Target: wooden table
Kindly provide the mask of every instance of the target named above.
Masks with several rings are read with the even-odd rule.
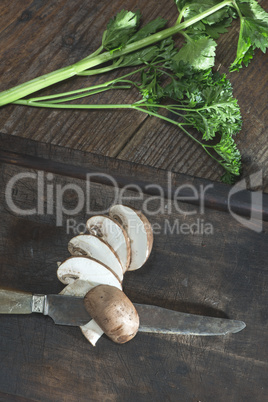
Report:
[[[87,195],[86,176],[93,173],[88,199],[92,213],[108,208],[114,202],[114,188],[105,175],[114,178],[120,190],[131,184],[123,194],[130,197],[127,203],[137,208],[148,206],[148,216],[154,228],[155,240],[152,255],[140,271],[125,274],[124,290],[133,301],[154,304],[186,312],[245,320],[247,327],[241,333],[220,337],[169,336],[140,334],[130,343],[119,347],[103,336],[95,348],[91,347],[78,328],[56,327],[50,319],[37,315],[26,317],[0,317],[0,400],[65,401],[264,401],[267,394],[267,238],[268,202],[266,194],[256,193],[254,204],[263,214],[257,213],[256,221],[246,226],[252,210],[252,192],[243,191],[230,196],[231,187],[219,183],[222,170],[177,129],[132,111],[68,111],[40,110],[11,105],[1,108],[0,119],[1,203],[0,285],[41,293],[57,293],[64,287],[56,278],[57,261],[68,257],[67,242],[74,234],[72,229],[67,230],[68,219],[75,218],[77,224],[83,224],[89,215],[85,207],[72,216],[63,213],[61,223],[55,211],[57,190],[69,184],[76,185]],[[34,0],[4,2],[0,6],[0,52],[1,90],[81,59],[97,48],[108,20],[121,9],[141,9],[145,22],[160,15],[168,19],[170,25],[177,18],[173,1],[124,2],[70,1],[45,2]],[[267,72],[265,55],[257,51],[255,59],[245,70],[229,75],[243,115],[243,127],[237,139],[244,166],[242,178],[252,178],[254,173],[261,172],[255,189],[267,191]],[[232,59],[237,28],[235,23],[229,33],[219,40],[217,67],[225,73]],[[6,197],[9,180],[18,174],[29,175],[13,185],[11,194],[14,204],[22,210],[40,207],[39,214],[24,215],[11,209]],[[65,191],[64,208],[71,210],[77,205],[77,193]],[[122,93],[113,92],[100,95],[98,101],[115,103],[122,100]],[[85,85],[81,77],[56,86],[58,91]],[[42,178],[44,186],[41,201],[37,187],[37,177]],[[193,197],[193,187],[197,192],[197,198]],[[53,213],[46,213],[49,204]],[[143,191],[141,199],[136,189]],[[132,102],[131,94],[125,101]],[[94,84],[103,78],[94,78]],[[55,192],[49,198],[49,189]]]

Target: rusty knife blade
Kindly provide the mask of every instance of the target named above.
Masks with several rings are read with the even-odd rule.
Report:
[[[206,336],[213,335],[224,335],[241,331],[245,327],[245,323],[241,321],[183,313],[151,305],[137,304],[133,303],[140,317],[140,324],[139,331],[143,332],[167,334],[198,335]],[[91,318],[84,305],[84,298],[57,294],[47,295],[41,295],[5,290],[0,288],[0,314],[22,314],[39,313],[50,316],[57,325],[82,326],[89,322]]]
[[[228,319],[197,315],[179,312],[151,305],[139,304],[133,303],[140,317],[140,325],[139,330],[140,332],[168,334],[199,335],[205,336],[218,335],[225,335],[229,333],[235,333],[240,331],[245,327],[245,323],[241,321]],[[56,324],[63,325],[67,325],[80,326],[86,324],[91,318],[84,306],[83,298],[60,295],[47,295],[47,308],[46,313],[53,319]]]
[[[140,317],[141,324],[140,325],[139,331],[142,332],[183,335],[199,335],[203,336],[224,335],[238,332],[245,328],[246,324],[242,321],[213,317],[190,314],[167,309],[156,306],[139,304],[134,304]]]

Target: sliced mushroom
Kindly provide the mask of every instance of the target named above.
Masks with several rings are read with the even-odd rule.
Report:
[[[60,294],[73,296],[80,297],[84,297],[87,292],[92,289],[95,285],[88,281],[78,279],[73,282],[67,285],[60,293]]]
[[[84,300],[86,309],[95,321],[104,332],[109,337],[115,342],[120,344],[130,341],[136,334],[139,327],[139,316],[133,304],[121,290],[112,286],[100,285],[89,291],[86,295]]]
[[[119,259],[117,255],[113,250],[110,245],[106,243],[100,238],[94,235],[90,234],[83,235],[79,235],[71,239],[68,244],[68,249],[71,254],[77,256],[81,255],[85,256],[89,256],[109,267],[113,271],[120,281],[124,280],[123,279],[123,269]]]
[[[131,253],[130,246],[130,241],[126,232],[122,226],[116,221],[110,217],[102,215],[94,216],[89,218],[86,225],[89,233],[93,234],[99,237],[108,244],[109,244],[117,255],[121,263],[124,272],[127,270],[130,262],[130,257]]]
[[[80,327],[81,330],[83,334],[90,343],[94,346],[95,346],[97,342],[103,334],[103,331],[95,321],[93,318],[91,321],[83,326]]]
[[[100,284],[106,284],[118,287],[121,290],[121,282],[110,269],[110,268],[106,266],[94,259],[89,257],[78,256],[76,257],[71,257],[66,260],[58,267],[57,274],[58,278],[62,283],[67,284],[71,284],[78,279],[84,280],[89,282],[92,286],[96,286]]]
[[[60,281],[68,284],[61,292],[61,294],[84,297],[87,292],[100,284],[104,284],[114,286],[122,290],[122,284],[110,270],[110,269],[94,259],[87,257],[82,257],[71,257],[66,260],[58,267],[57,274]],[[92,320],[90,322],[80,328],[82,332],[89,342],[94,346],[103,333],[102,329]]]
[[[88,292],[90,290],[95,287],[90,282],[77,279],[77,280],[70,284],[65,287],[59,294],[63,294],[73,296],[84,297]],[[80,328],[83,334],[90,343],[94,346],[95,346],[100,337],[103,335],[103,331],[93,319],[86,324],[82,326],[80,326]]]
[[[115,205],[110,208],[109,215],[120,223],[127,232],[129,238],[131,242],[131,259],[130,264],[128,270],[135,270],[141,267],[145,263],[149,256],[151,252],[153,243],[153,232],[150,224],[148,220],[141,212],[134,209],[130,207],[122,205]]]

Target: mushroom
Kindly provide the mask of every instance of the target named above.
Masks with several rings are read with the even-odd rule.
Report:
[[[128,270],[135,270],[141,267],[145,263],[149,256],[151,252],[153,243],[153,232],[150,224],[148,220],[141,212],[134,209],[130,207],[122,205],[115,205],[110,208],[109,215],[123,226],[127,233],[131,243],[131,260],[129,265]]]
[[[111,270],[110,268],[90,257],[79,256],[75,257],[70,257],[66,260],[58,267],[57,274],[58,278],[62,283],[67,284],[72,284],[75,280],[80,279],[90,282],[92,286],[96,286],[103,283],[118,287],[121,289],[121,283],[120,281]]]
[[[139,325],[139,316],[133,304],[122,291],[115,287],[107,285],[100,285],[95,287],[87,293],[84,299],[85,307],[91,316],[107,336],[117,343],[121,344],[127,342],[133,338],[138,331]]]
[[[122,283],[123,277],[123,270],[122,266],[118,257],[111,247],[100,238],[94,235],[90,234],[86,234],[84,235],[79,235],[71,239],[68,244],[68,249],[71,254],[75,256],[89,256],[109,267]]]
[[[104,331],[114,342],[125,343],[134,337],[138,330],[139,324],[139,318],[134,306],[122,291],[122,285],[123,275],[128,269],[133,270],[140,268],[148,258],[152,248],[153,240],[153,233],[149,222],[142,213],[131,208],[120,205],[115,205],[110,210],[110,216],[92,216],[87,222],[87,228],[90,234],[79,235],[70,240],[68,247],[72,257],[59,264],[57,274],[60,281],[67,285],[60,294],[84,297],[86,306],[92,318],[96,318],[97,322],[93,319],[85,325],[79,328],[90,343],[94,346]]]
[[[68,285],[60,292],[61,294],[84,297],[87,292],[100,284],[112,285],[117,288],[121,289],[122,287],[121,283],[111,271],[105,266],[92,258],[86,257],[71,257],[66,260],[58,267],[57,274],[60,281]],[[93,319],[90,322],[80,328],[82,332],[89,342],[94,346],[103,333],[102,329],[97,324]]]
[[[122,226],[116,221],[110,217],[102,215],[94,216],[90,217],[86,224],[89,233],[93,234],[99,237],[108,244],[109,244],[117,255],[121,263],[124,273],[127,270],[130,262],[130,257],[131,253],[130,246],[130,241],[126,232]]]
[[[73,282],[67,285],[59,294],[72,296],[79,297],[84,297],[86,293],[94,287],[94,285],[92,285],[92,283],[87,280],[84,280],[78,279]]]

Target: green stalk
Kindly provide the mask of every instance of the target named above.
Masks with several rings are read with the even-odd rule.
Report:
[[[157,117],[172,124],[177,125],[185,134],[202,147],[207,154],[226,170],[228,170],[225,165],[210,152],[209,149],[213,149],[213,145],[208,145],[204,144],[192,135],[184,126],[192,125],[184,122],[177,122],[169,118],[151,110],[147,107],[153,108],[160,107],[171,111],[176,114],[181,115],[177,112],[175,112],[167,106],[160,105],[156,104],[148,104],[144,103],[140,104],[139,101],[133,104],[102,104],[82,105],[74,104],[68,105],[55,103],[58,101],[44,102],[40,101],[24,100],[18,100],[13,103],[20,105],[23,105],[35,107],[41,107],[63,109],[88,109],[86,110],[95,109],[133,109],[147,114],[151,116]],[[87,95],[81,94],[80,97],[86,96]],[[181,117],[185,117],[183,114]],[[73,100],[71,99],[65,99],[68,100]]]
[[[131,85],[135,85],[134,81],[125,80],[125,78],[129,77],[145,69],[147,67],[143,67],[119,77],[101,84],[100,84],[93,86],[79,89],[62,93],[61,93],[39,97],[34,97],[27,100],[30,101],[41,101],[45,100],[46,101],[51,99],[60,98],[71,95],[75,95],[84,92],[89,92],[94,91],[100,89],[109,89],[117,83],[130,83]]]
[[[104,104],[106,105],[98,104],[87,105],[79,104],[72,104],[68,105],[64,104],[58,104],[50,102],[36,102],[28,100],[21,99],[14,102],[13,101],[14,104],[30,106],[37,107],[47,108],[68,109],[130,109],[134,107],[130,104]]]
[[[109,90],[116,89],[130,89],[131,87],[130,85],[126,86],[128,85],[123,86],[123,85],[121,86],[113,86],[106,88],[99,89],[92,91],[87,92],[82,94],[72,95],[68,97],[64,97],[59,99],[53,100],[51,100],[47,103],[56,103],[72,101],[78,99],[85,97],[91,96],[96,94],[104,92]]]
[[[232,0],[225,0],[215,6],[184,22],[163,30],[148,37],[125,46],[122,50],[114,51],[113,53],[107,52],[93,56],[95,57],[89,56],[74,64],[44,75],[9,89],[0,93],[0,106],[6,105],[44,88],[72,77],[84,71],[124,55],[135,51],[153,44],[169,37],[177,33],[219,10],[224,7],[232,4]]]
[[[133,106],[134,110],[135,109],[143,112],[155,117],[161,118],[161,119],[178,126],[193,140],[198,143],[198,144],[204,148],[204,145],[186,130],[183,126],[185,124],[177,122],[165,116],[159,114],[147,109],[143,109],[143,108],[139,106],[135,106],[135,103]],[[162,105],[150,105],[150,107],[162,107]]]
[[[208,149],[209,148],[213,148],[213,145],[206,145],[201,142],[187,131],[183,126],[186,124],[182,123],[176,122],[175,121],[169,118],[159,114],[151,111],[147,109],[146,110],[141,107],[133,105],[133,108],[142,112],[144,112],[152,116],[160,118],[168,122],[176,125],[179,126],[182,131],[186,134],[194,141],[203,148],[206,153],[226,170],[226,168],[224,164],[212,154],[211,153]],[[158,106],[156,105],[149,105],[154,107]],[[157,105],[160,107],[163,107],[163,105]],[[169,109],[168,106],[167,109]]]

